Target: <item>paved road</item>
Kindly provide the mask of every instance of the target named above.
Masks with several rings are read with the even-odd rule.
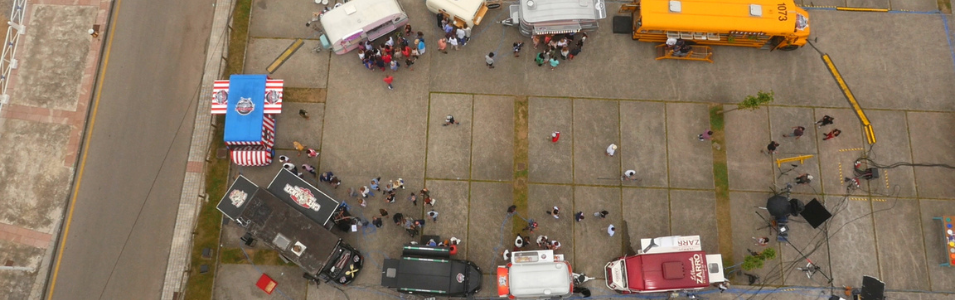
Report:
[[[51,278],[52,299],[159,299],[185,169],[204,57],[205,44],[210,31],[213,0],[176,0],[168,1],[118,0],[112,16],[112,40],[108,40],[104,58],[105,74],[101,73],[102,88],[98,100],[98,110],[91,116],[92,130],[86,134],[91,136],[78,175],[79,185],[62,255],[54,259],[54,273]]]

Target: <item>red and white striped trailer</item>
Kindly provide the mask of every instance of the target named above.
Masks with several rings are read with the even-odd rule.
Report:
[[[213,88],[211,110],[212,114],[226,114],[224,142],[228,147],[233,163],[240,166],[266,166],[271,164],[274,152],[276,125],[275,115],[281,113],[283,81],[270,79],[265,75],[232,75],[229,80],[216,81]]]

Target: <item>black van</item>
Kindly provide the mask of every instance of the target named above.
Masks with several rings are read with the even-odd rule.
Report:
[[[421,293],[453,297],[458,296],[469,296],[478,292],[482,284],[482,274],[480,268],[472,262],[454,259],[450,259],[450,254],[448,248],[411,245],[403,247],[403,257],[399,259],[385,259],[381,278],[383,286],[397,289],[397,291],[412,294]]]
[[[217,206],[221,212],[247,230],[246,236],[266,242],[269,247],[278,251],[283,258],[301,267],[306,273],[305,277],[336,281],[341,284],[347,284],[353,281],[362,268],[363,260],[361,253],[328,230],[324,223],[315,222],[315,216],[305,215],[296,207],[281,199],[268,190],[260,188],[240,174]],[[338,204],[334,199],[304,199],[312,195],[310,186],[306,187],[299,183],[291,181],[283,184],[301,201],[308,201],[317,207],[321,204],[322,208],[314,212],[324,212],[326,207],[328,216],[320,218],[326,223]],[[252,241],[246,238],[247,244]]]

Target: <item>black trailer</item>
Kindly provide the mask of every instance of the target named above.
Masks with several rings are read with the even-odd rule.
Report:
[[[308,216],[285,201],[274,195],[268,190],[260,188],[240,174],[217,206],[222,213],[246,229],[249,236],[267,243],[269,247],[278,251],[283,257],[299,266],[312,277],[335,281],[344,284],[352,282],[362,268],[363,258],[360,253],[326,228],[324,223],[316,222],[312,216]],[[337,201],[331,205],[327,203],[323,205],[337,208]],[[327,211],[329,218],[334,210]]]
[[[381,280],[383,286],[396,289],[400,292],[412,294],[420,293],[447,296],[467,296],[475,294],[480,290],[482,283],[482,274],[480,268],[472,262],[448,258],[446,248],[432,247],[416,245],[409,245],[404,247],[402,259],[386,259],[384,263]],[[419,255],[423,253],[432,253],[436,255]]]

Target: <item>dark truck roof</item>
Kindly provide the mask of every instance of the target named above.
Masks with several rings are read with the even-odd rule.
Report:
[[[246,228],[252,236],[264,242],[309,273],[315,275],[319,274],[329,259],[333,257],[340,257],[336,251],[343,251],[339,246],[341,239],[288,204],[264,189],[260,189],[241,174],[227,192],[217,207],[224,214]],[[296,246],[304,246],[304,250],[299,253],[293,251]]]
[[[276,175],[267,188],[270,192],[289,205],[316,223],[325,227],[341,203],[289,171],[283,168]]]
[[[399,259],[385,259],[382,275],[382,285],[391,288],[396,288],[399,292],[414,293],[424,293],[451,296],[461,296],[474,294],[480,289],[482,282],[482,275],[480,269],[472,263],[466,261],[451,259],[427,258],[404,257]]]

